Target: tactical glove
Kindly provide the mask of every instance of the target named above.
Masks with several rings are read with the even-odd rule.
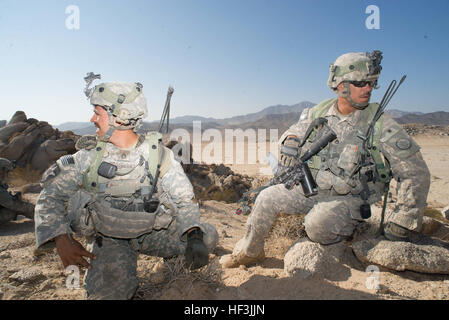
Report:
[[[187,234],[187,245],[185,253],[186,262],[188,266],[191,270],[197,269],[205,265],[209,262],[208,250],[206,246],[203,241],[203,232],[198,228],[197,228]]]
[[[299,140],[295,137],[291,136],[293,137],[288,137],[284,142],[281,147],[280,154],[281,152],[281,161],[280,161],[282,166],[289,167],[294,166],[299,149]]]
[[[384,234],[385,238],[391,241],[405,241],[405,242],[409,241],[410,231],[407,229],[394,223],[390,222],[388,222],[384,229]]]

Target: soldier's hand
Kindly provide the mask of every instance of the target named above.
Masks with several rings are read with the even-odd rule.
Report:
[[[64,268],[70,265],[80,265],[85,267],[91,270],[91,265],[82,257],[87,257],[95,260],[96,256],[91,253],[84,248],[78,241],[74,240],[70,240],[67,234],[56,236],[55,241],[58,255],[59,255],[63,264]]]
[[[280,162],[282,166],[289,167],[291,167],[295,165],[297,156],[299,151],[299,143],[300,145],[298,138],[295,136],[288,136],[287,138],[282,145],[280,150],[281,156]]]
[[[187,236],[187,245],[185,254],[186,262],[188,266],[191,270],[197,269],[205,265],[209,262],[208,250],[206,246],[203,241],[203,233],[198,227],[190,232]]]

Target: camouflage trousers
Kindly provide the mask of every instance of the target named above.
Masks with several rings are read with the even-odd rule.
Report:
[[[131,299],[136,292],[138,287],[137,268],[137,260],[138,254],[143,254],[160,257],[168,258],[184,254],[187,245],[186,241],[181,240],[178,233],[178,223],[175,219],[170,225],[168,229],[163,229],[158,231],[154,230],[150,233],[135,239],[121,239],[104,237],[100,248],[95,241],[88,242],[88,250],[97,256],[97,260],[89,260],[92,268],[85,273],[84,284],[88,299],[103,300],[120,300]],[[215,227],[207,223],[200,223],[200,227],[204,234],[203,241],[211,253],[217,244],[218,240],[218,234]]]
[[[350,195],[342,196],[327,196],[325,191],[321,194],[307,198],[305,197],[301,186],[296,186],[292,190],[288,190],[282,185],[275,185],[264,190],[258,195],[252,211],[248,218],[246,225],[247,231],[244,237],[238,241],[233,251],[234,255],[242,252],[250,257],[255,257],[259,255],[264,248],[264,239],[268,234],[277,216],[281,212],[288,214],[294,214],[307,213],[304,223],[305,229],[308,236],[312,241],[324,244],[330,244],[338,242],[342,240],[346,237],[351,236],[356,226],[363,220],[360,215],[360,206],[362,202],[361,198]]]

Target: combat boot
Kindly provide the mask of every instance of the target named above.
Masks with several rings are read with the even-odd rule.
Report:
[[[402,241],[409,242],[410,230],[391,222],[388,222],[384,229],[384,235],[387,240],[394,241]]]
[[[236,268],[242,265],[248,266],[256,263],[261,261],[265,258],[265,254],[263,250],[257,257],[250,257],[245,254],[242,252],[236,254],[232,254],[224,255],[220,260],[220,264],[221,264],[223,268]]]

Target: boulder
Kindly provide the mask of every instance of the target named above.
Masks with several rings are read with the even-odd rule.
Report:
[[[28,121],[27,120],[26,114],[22,111],[16,111],[15,113],[8,123],[8,125],[14,124],[16,123]]]
[[[213,172],[218,175],[223,176],[228,176],[235,173],[230,169],[231,168],[225,166],[224,164],[220,164],[215,168]]]
[[[0,120],[0,128],[4,127],[7,123],[7,121],[5,120]]]
[[[18,166],[24,168],[30,165],[30,169],[36,170],[41,173],[45,171],[52,163],[62,156],[76,152],[75,144],[79,137],[70,131],[61,132],[57,129],[55,129],[47,122],[43,121],[39,121],[33,118],[27,119],[25,113],[18,111],[6,125],[0,128],[0,156],[12,160],[16,160]]]
[[[65,138],[67,139],[53,140],[47,140],[40,145],[34,153],[31,159],[31,167],[36,170],[43,171],[59,158],[64,155],[71,154],[75,152],[75,142],[76,142],[74,138]]]
[[[347,246],[340,242],[332,245],[323,245],[313,242],[305,237],[300,239],[294,244],[290,248],[284,257],[284,271],[290,276],[298,276],[304,279],[313,276],[317,275],[329,278],[330,277],[334,277],[344,268],[342,262]]]
[[[372,238],[358,241],[352,244],[353,251],[358,259],[365,263],[374,264],[398,271],[403,271],[407,270],[424,273],[439,274],[449,274],[449,249],[441,243],[432,243],[432,239],[427,238],[427,244],[407,242],[395,242],[384,240],[381,237],[376,239]]]
[[[421,233],[425,234],[426,235],[432,235],[436,233],[441,227],[443,224],[439,221],[435,219],[425,216],[423,218]]]
[[[19,160],[25,152],[31,145],[39,135],[39,131],[35,129],[31,131],[25,135],[21,134],[12,138],[8,145],[3,148],[0,152],[0,157],[6,158],[10,160]]]
[[[227,176],[223,181],[223,187],[228,188],[232,188],[233,184],[233,176],[231,175]]]
[[[200,200],[212,200],[230,202],[235,202],[241,198],[243,194],[252,186],[252,178],[248,177],[243,178],[241,175],[235,174],[230,168],[223,165],[219,165],[193,164],[186,173],[194,188],[195,197]]]
[[[0,129],[0,141],[4,143],[8,143],[10,138],[16,133],[21,132],[26,129],[29,125],[27,122],[19,122],[21,123],[16,123],[11,125],[7,125],[1,128]]]

